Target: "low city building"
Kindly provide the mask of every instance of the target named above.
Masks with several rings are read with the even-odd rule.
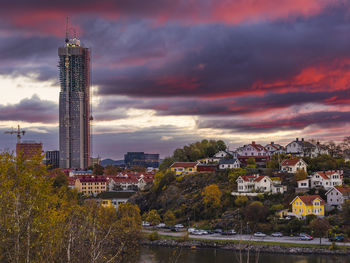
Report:
[[[198,164],[197,167],[197,172],[207,172],[212,173],[216,171],[218,166],[217,164]]]
[[[350,187],[346,187],[337,186],[330,188],[326,193],[327,201],[327,205],[340,210],[342,209],[342,205],[344,202],[345,201],[350,199]]]
[[[268,150],[263,146],[254,141],[250,144],[246,145],[237,149],[238,154],[239,154],[238,158],[241,164],[247,164],[248,160],[250,159],[254,159],[255,163],[259,165],[265,165],[268,160],[270,160],[270,154]]]
[[[83,194],[84,195],[96,195],[107,190],[107,181],[106,177],[102,176],[82,176],[80,177],[76,178],[74,187],[78,192]]]
[[[293,158],[289,159],[286,159],[282,161],[280,165],[283,172],[293,173],[294,174],[299,170],[305,170],[303,171],[307,172],[307,165],[305,161],[301,158]]]
[[[197,172],[197,167],[198,163],[196,162],[174,162],[170,167],[171,171],[175,172],[177,176],[178,175],[185,174],[189,174]]]
[[[104,192],[100,194],[97,196],[98,200],[99,203],[104,207],[114,207],[117,211],[119,206],[119,205],[124,203],[128,202],[129,198],[136,193],[133,191],[115,191],[111,192]]]
[[[299,196],[295,197],[291,203],[292,207],[292,211],[296,217],[300,218],[304,218],[308,215],[315,215],[319,217],[323,217],[324,216],[325,208],[325,201],[318,195],[306,195],[304,196]]]
[[[108,189],[109,191],[118,190],[134,190],[132,191],[144,190],[144,189],[148,183],[152,183],[154,179],[155,175],[155,173],[145,173],[133,172],[131,173],[120,173],[119,175],[115,176],[107,176],[108,184]]]

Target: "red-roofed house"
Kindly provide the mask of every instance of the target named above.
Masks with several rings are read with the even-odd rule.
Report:
[[[238,158],[241,163],[246,164],[249,158],[254,158],[256,164],[258,164],[262,165],[266,164],[266,161],[270,160],[270,155],[268,150],[263,146],[253,141],[251,144],[245,145],[237,150],[239,155]]]
[[[279,144],[277,144],[273,142],[270,142],[272,143],[266,145],[265,148],[269,153],[271,155],[281,153],[285,153],[285,151],[284,147]]]
[[[310,181],[310,187],[313,188],[318,187],[322,187],[327,190],[335,186],[341,186],[343,183],[342,177],[343,171],[339,170],[341,171],[332,171],[320,172],[316,172],[311,176]]]
[[[295,173],[299,170],[305,170],[303,171],[307,172],[307,165],[305,161],[301,158],[293,158],[289,159],[286,159],[282,161],[280,165],[282,171],[290,173]]]
[[[335,207],[341,210],[342,208],[342,204],[343,204],[345,200],[349,200],[350,198],[350,187],[346,187],[336,186],[334,187],[333,187],[326,192],[327,200],[327,205]]]
[[[250,176],[239,176],[236,181],[237,182],[237,186],[238,192],[265,192],[278,193],[282,193],[287,189],[283,186],[282,186],[280,181],[274,181],[269,177],[267,176],[254,175]]]
[[[116,190],[143,190],[148,183],[152,183],[154,179],[155,175],[154,173],[122,173],[116,176],[107,176],[108,182],[108,189],[109,191]]]
[[[177,174],[175,175],[188,174],[189,174],[197,172],[197,167],[198,163],[196,162],[174,162],[170,167],[171,171],[173,171]]]

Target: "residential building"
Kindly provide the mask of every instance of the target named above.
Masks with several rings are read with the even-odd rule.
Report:
[[[42,143],[38,143],[34,141],[27,140],[27,141],[20,142],[16,144],[16,154],[17,156],[22,155],[22,157],[28,160],[30,160],[34,157],[42,154],[43,150],[42,149]]]
[[[114,207],[117,211],[118,209],[118,207],[122,204],[128,202],[129,198],[136,193],[133,191],[115,191],[111,192],[104,192],[100,193],[97,197],[98,198],[98,202],[104,207]]]
[[[177,174],[175,175],[188,174],[189,174],[197,172],[197,167],[198,163],[196,162],[174,162],[170,167],[171,171],[173,171]]]
[[[269,155],[285,153],[285,151],[284,147],[280,145],[273,142],[270,142],[272,143],[266,145],[265,148],[269,153]]]
[[[303,157],[310,157],[314,158],[320,155],[321,154],[328,154],[328,150],[326,146],[319,143],[319,142],[315,143],[315,144],[304,140],[304,138],[303,137],[300,141],[298,137],[296,140],[289,143],[286,147],[286,153],[289,154],[296,156]]]
[[[93,171],[91,170],[70,170],[68,174],[69,177],[80,177],[84,176],[89,177],[93,175]]]
[[[55,169],[59,168],[59,151],[55,150],[53,151],[46,151],[45,154],[45,163],[49,168],[50,169]]]
[[[108,184],[108,189],[109,191],[130,190],[136,191],[140,190],[144,190],[147,184],[152,183],[154,179],[155,175],[155,173],[143,173],[134,172],[130,173],[120,173],[119,175],[115,176],[107,176]]]
[[[96,195],[107,190],[107,181],[106,177],[102,176],[80,176],[82,177],[78,177],[75,181],[75,187],[79,193],[81,193],[84,195]]]
[[[219,163],[219,169],[222,170],[227,169],[231,169],[240,168],[240,161],[237,159],[221,159]]]
[[[323,171],[316,172],[311,176],[310,181],[310,188],[322,187],[327,190],[335,186],[341,186],[343,183],[343,176],[342,178],[343,171],[339,170],[340,171],[331,171],[321,172]]]
[[[327,201],[327,205],[333,207],[335,207],[340,210],[342,209],[342,205],[344,202],[345,201],[350,199],[350,187],[347,187],[335,186],[331,188],[326,192]]]
[[[269,176],[251,175],[253,176],[239,176],[236,181],[237,183],[237,188],[238,192],[261,192],[280,193],[284,193],[285,190],[286,192],[286,187],[282,186],[280,181],[276,180],[272,180]]]
[[[268,160],[270,160],[270,154],[266,148],[259,144],[257,144],[254,140],[252,143],[239,148],[237,151],[239,155],[238,158],[242,165],[243,164],[247,164],[247,163],[250,158],[254,159],[256,164],[261,165],[265,165]]]
[[[325,208],[324,209],[325,201],[318,195],[306,195],[304,196],[299,196],[295,197],[291,203],[292,207],[292,212],[299,218],[304,218],[308,215],[315,215],[319,217],[323,217],[324,216]]]
[[[290,159],[286,159],[281,162],[280,166],[282,171],[295,174],[298,170],[305,170],[303,171],[307,172],[307,165],[305,161],[301,158],[292,158]]]
[[[58,48],[59,64],[58,62],[60,86],[59,103],[59,140],[60,162],[60,168],[70,168],[85,169],[89,166],[90,158],[90,121],[92,118],[90,115],[90,52],[89,48],[83,47],[78,38],[69,39],[67,34],[64,46]]]
[[[128,152],[128,153],[124,155],[124,162],[127,167],[137,166],[141,166],[146,168],[149,167],[158,168],[160,163],[159,154],[150,154],[142,152]]]
[[[307,179],[297,181],[298,187],[300,189],[309,189],[310,187],[310,180],[309,178],[305,178]]]

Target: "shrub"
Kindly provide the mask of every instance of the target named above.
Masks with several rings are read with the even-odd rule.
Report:
[[[149,234],[148,239],[151,241],[159,240],[159,235],[157,231],[153,231],[153,232]]]

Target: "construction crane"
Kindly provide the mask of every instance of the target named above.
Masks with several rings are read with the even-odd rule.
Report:
[[[20,143],[21,141],[21,135],[24,136],[26,132],[26,131],[20,128],[20,124],[19,126],[18,124],[17,131],[13,129],[10,131],[5,131],[5,134],[17,134],[17,143]]]

